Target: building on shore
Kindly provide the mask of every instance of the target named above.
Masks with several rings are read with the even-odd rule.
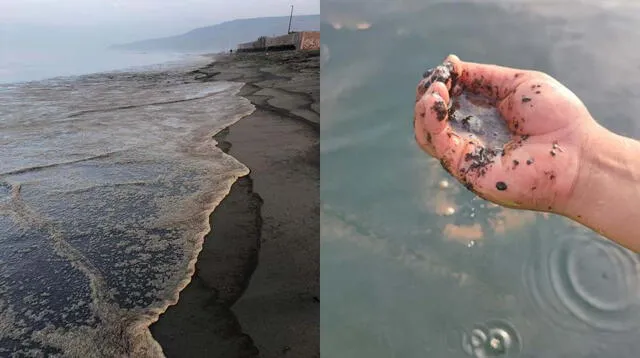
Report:
[[[292,32],[286,35],[271,37],[262,36],[255,41],[246,43],[239,44],[237,47],[237,52],[273,51],[290,50],[301,50],[305,51],[312,50],[320,50],[320,31],[303,31],[301,32]]]

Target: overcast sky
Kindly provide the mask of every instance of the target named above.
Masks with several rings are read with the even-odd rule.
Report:
[[[294,5],[294,14],[320,14],[320,0],[0,0],[0,34],[4,40],[21,32],[26,36],[33,36],[40,32],[50,32],[53,27],[58,33],[81,38],[99,37],[101,42],[109,42],[114,43],[179,34],[198,27],[206,26],[238,18],[245,18],[289,15],[290,5]]]

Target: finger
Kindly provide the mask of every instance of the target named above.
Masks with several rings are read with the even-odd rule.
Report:
[[[414,132],[415,140],[423,150],[432,156],[436,156],[432,141],[432,135],[431,131],[427,129],[427,116],[432,114],[427,108],[428,103],[432,103],[431,97],[433,97],[433,90],[429,94],[426,93],[420,98],[417,101],[414,108]]]
[[[457,79],[461,85],[473,93],[482,94],[493,99],[500,100],[506,97],[516,89],[519,83],[527,80],[530,76],[530,71],[488,64],[461,61],[457,62],[453,61],[458,65],[455,69],[457,72]]]
[[[448,111],[448,93],[446,88],[443,83],[435,82],[427,93],[416,103],[414,115],[414,129],[416,140],[422,149],[431,155],[439,159],[444,160],[451,164],[450,168],[456,168],[459,157],[462,152],[460,148],[464,146],[466,142],[461,137],[454,133],[452,129],[447,123]]]
[[[419,113],[419,108],[416,104],[414,115],[414,123],[413,121],[414,129],[414,136],[415,140],[421,149],[435,158],[436,154],[432,144],[432,135],[425,129],[423,120],[424,112]]]
[[[440,159],[442,166],[453,176],[460,180],[464,177],[464,171],[460,170],[461,163],[467,152],[470,141],[458,135],[449,128],[438,134],[432,135],[432,144],[436,157]]]
[[[416,101],[426,93],[428,88],[430,88],[433,83],[440,82],[445,84],[447,91],[451,89],[453,65],[448,62],[446,62],[433,68],[429,69],[423,74],[423,78],[418,84],[416,92]]]
[[[459,170],[462,183],[470,190],[477,193],[483,193],[482,187],[479,183],[480,179],[487,175],[487,174],[500,159],[501,152],[487,148],[479,139],[467,139],[468,143],[465,149],[464,155],[461,159],[459,165]]]
[[[440,94],[436,85],[435,90],[430,93],[427,93],[416,103],[415,110],[417,120],[422,122],[424,129],[432,134],[439,134],[448,126],[447,122],[448,112],[448,104]]]
[[[432,156],[437,157],[433,143],[432,136],[442,131],[446,126],[434,123],[429,118],[435,118],[436,122],[443,112],[447,112],[449,97],[445,85],[439,82],[434,82],[425,96],[416,103],[414,114],[414,132],[415,138],[422,149]],[[435,104],[441,98],[445,104]],[[435,114],[434,110],[439,110]],[[444,116],[449,115],[445,113]]]
[[[458,80],[460,75],[463,71],[462,61],[454,54],[450,54],[445,58],[444,63],[449,65],[450,70],[451,68],[451,76],[452,78],[451,85],[449,88],[450,94],[453,96],[457,96],[461,94],[462,88],[461,84]]]
[[[445,101],[448,106],[450,101],[450,96],[449,91],[445,83],[439,82],[433,82],[429,87],[425,89],[419,85],[418,88],[416,102],[421,98],[425,96],[425,94],[430,94],[437,93]]]
[[[458,136],[448,122],[448,107],[446,101],[448,98],[447,88],[441,83],[434,83],[431,92],[426,94],[416,105],[416,127],[425,132],[422,136],[428,152],[440,160],[443,166],[448,171],[457,178],[461,178],[458,170],[461,159],[464,157],[466,148],[470,141],[469,139]],[[443,93],[444,99],[439,93]]]

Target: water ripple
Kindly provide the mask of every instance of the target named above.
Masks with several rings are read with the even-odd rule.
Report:
[[[516,329],[509,322],[501,320],[492,320],[481,324],[477,324],[468,332],[463,332],[462,341],[462,349],[469,355],[476,358],[495,357],[517,357],[520,353],[522,349],[522,340]]]
[[[596,235],[578,230],[570,234],[553,239],[555,244],[547,245],[551,239],[541,243],[539,250],[525,268],[523,277],[529,294],[536,307],[556,324],[578,331],[585,330],[590,327],[602,332],[625,332],[636,331],[640,325],[640,260],[638,255]]]

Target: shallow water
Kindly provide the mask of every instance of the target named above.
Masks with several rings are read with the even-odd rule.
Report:
[[[636,357],[635,341],[640,331],[640,257],[559,216],[503,209],[478,198],[450,178],[437,161],[427,157],[414,142],[412,126],[415,87],[426,69],[439,64],[451,52],[463,59],[545,71],[565,84],[581,98],[598,121],[615,132],[640,139],[640,124],[633,115],[639,111],[640,51],[627,44],[640,34],[639,12],[629,2],[573,1],[438,1],[408,0],[399,2],[342,0],[323,0],[322,71],[321,195],[323,203],[321,220],[322,314],[321,340],[323,356],[338,357]]]
[[[177,293],[188,281],[204,235],[209,229],[208,216],[228,191],[237,177],[248,174],[248,168],[216,147],[212,135],[253,111],[250,101],[236,95],[242,84],[229,82],[197,83],[186,72],[200,64],[192,63],[187,66],[167,66],[135,72],[119,72],[54,79],[0,87],[0,356],[15,354],[61,354],[80,357],[157,356],[159,347],[145,327],[177,297]]]

